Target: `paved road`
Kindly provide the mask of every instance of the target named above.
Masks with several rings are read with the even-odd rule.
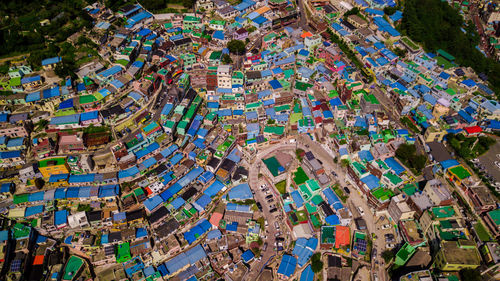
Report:
[[[378,252],[377,259],[379,265],[383,265],[383,261],[380,255],[385,249],[385,242],[383,234],[376,226],[376,221],[375,217],[367,203],[367,200],[362,197],[356,188],[350,187],[351,192],[347,202],[353,214],[357,213],[357,207],[361,207],[365,214],[363,218],[366,222],[368,231],[375,234],[378,238],[373,242],[373,248],[376,248]],[[302,135],[297,138],[299,144],[304,144],[323,164],[328,174],[331,175],[331,171],[335,171],[337,175],[335,180],[343,187],[347,186],[348,183],[344,169],[336,163],[334,163],[332,155],[319,144],[311,140],[311,138],[306,135]],[[378,271],[373,271],[372,269],[372,274],[376,272],[380,281],[389,280],[384,267],[382,266],[378,266]]]
[[[267,239],[263,242],[268,244],[266,251],[261,251],[261,260],[253,263],[245,279],[248,280],[255,280],[259,275],[261,270],[270,258],[276,254],[274,248],[275,238],[275,234],[279,232],[274,225],[276,221],[278,223],[282,222],[275,218],[280,215],[283,209],[278,207],[278,212],[270,213],[270,206],[265,198],[267,195],[258,188],[264,183],[263,177],[260,181],[258,175],[262,164],[261,159],[266,157],[266,156],[279,150],[281,151],[286,150],[294,150],[297,146],[294,144],[284,144],[284,140],[281,143],[272,146],[260,152],[258,152],[254,160],[250,165],[249,170],[249,184],[251,188],[255,193],[254,197],[256,201],[261,203],[263,208],[263,216],[268,222],[268,226],[266,229]],[[273,185],[268,187],[275,192],[275,201],[278,203],[279,199]],[[280,230],[283,234],[285,231],[284,226]]]
[[[493,183],[494,185],[495,183],[496,182],[500,182],[500,168],[498,168],[495,164],[496,161],[500,161],[500,158],[496,156],[500,153],[500,139],[497,137],[494,138],[498,141],[489,149],[489,151],[483,155],[479,157],[480,163],[484,165],[485,170],[486,170],[488,175],[490,175],[494,178]]]
[[[305,10],[304,4],[303,1],[305,0],[297,0],[299,8],[300,8],[299,17],[299,26],[304,30],[309,30],[309,27],[307,21],[307,14]]]
[[[249,180],[250,187],[255,193],[255,200],[263,205],[264,216],[267,218],[269,224],[268,229],[267,240],[268,246],[267,250],[262,252],[262,260],[254,263],[246,277],[247,280],[255,280],[268,259],[275,254],[273,247],[275,239],[274,235],[277,231],[274,226],[276,213],[274,214],[269,213],[269,208],[268,204],[262,204],[264,201],[265,194],[261,192],[259,188],[261,181],[259,181],[258,176],[262,158],[279,150],[295,150],[297,147],[306,151],[310,150],[323,164],[323,165],[330,176],[332,171],[336,171],[337,176],[335,180],[342,186],[346,186],[347,182],[344,170],[337,164],[333,160],[335,153],[327,150],[317,143],[313,141],[306,135],[299,135],[296,139],[297,143],[291,144],[285,140],[266,149],[257,153],[254,162],[250,165]],[[362,208],[365,214],[364,218],[367,224],[368,231],[375,234],[378,238],[374,241],[373,246],[377,249],[378,253],[376,260],[380,266],[384,263],[380,255],[385,249],[385,243],[381,229],[377,229],[375,217],[367,203],[366,199],[362,198],[358,191],[351,187],[351,193],[348,200],[348,204],[352,210],[356,210],[358,206]],[[389,280],[384,267],[375,265],[375,259],[371,265],[377,269],[371,273],[377,273],[379,280],[384,281]],[[357,211],[352,212],[357,214]]]

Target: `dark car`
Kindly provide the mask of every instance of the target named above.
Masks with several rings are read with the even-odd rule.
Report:
[[[272,213],[273,213],[277,211],[277,208],[274,208],[269,211]]]
[[[344,187],[344,191],[348,194],[350,194],[350,190],[346,187]]]
[[[278,237],[277,236],[276,241],[284,241],[286,240],[282,237]]]
[[[262,213],[262,206],[260,202],[257,202],[256,204],[260,212],[261,211]]]
[[[274,201],[274,199],[272,198],[266,201],[269,203],[275,202]]]
[[[269,199],[273,197],[272,193],[271,195],[266,196],[265,199]]]

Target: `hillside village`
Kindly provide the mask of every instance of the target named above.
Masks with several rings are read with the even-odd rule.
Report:
[[[0,248],[0,280],[446,280],[464,280],[464,276],[478,275],[485,280],[497,280],[500,275],[500,207],[500,106],[489,76],[459,64],[453,55],[442,49],[430,52],[396,29],[404,18],[398,2],[390,0],[284,0],[254,1],[198,0],[189,13],[151,13],[139,3],[127,4],[114,11],[97,1],[83,9],[92,20],[92,28],[82,28],[66,40],[73,45],[95,46],[93,54],[80,57],[80,65],[69,75],[60,76],[65,54],[44,58],[37,67],[20,58],[11,61],[7,74],[0,77]],[[499,8],[485,5],[480,18],[491,43],[497,41]],[[449,0],[466,18],[477,3]],[[498,59],[498,48],[490,46],[484,54]]]

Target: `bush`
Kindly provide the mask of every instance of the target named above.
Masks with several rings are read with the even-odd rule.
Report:
[[[396,151],[396,157],[407,166],[411,168],[413,168],[416,173],[420,173],[421,171],[425,166],[427,159],[427,157],[423,155],[417,154],[416,153],[416,148],[414,144],[401,144]]]
[[[314,273],[318,273],[322,271],[323,267],[323,263],[321,260],[321,253],[315,253],[311,258],[311,268]]]
[[[243,41],[239,40],[232,40],[227,43],[227,47],[231,53],[238,55],[243,55],[245,52],[245,44]]]
[[[395,256],[394,252],[391,250],[385,250],[381,255],[384,260],[386,264],[390,262]]]
[[[282,180],[284,181],[281,181],[275,184],[276,189],[277,189],[280,194],[285,194],[286,192],[286,180]]]
[[[449,144],[459,156],[465,159],[472,159],[477,157],[487,152],[491,146],[495,144],[496,140],[488,136],[472,137],[466,137],[461,134],[447,134],[446,138]]]

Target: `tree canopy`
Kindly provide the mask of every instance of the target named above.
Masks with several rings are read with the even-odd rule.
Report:
[[[225,64],[231,64],[233,62],[230,55],[228,54],[224,54],[222,57],[222,63]]]
[[[418,173],[419,172],[424,168],[427,160],[426,156],[419,154],[416,153],[416,148],[414,144],[408,144],[404,143],[406,144],[401,144],[398,148],[395,153],[397,158],[407,166],[414,169],[414,171]]]
[[[245,42],[244,42],[240,40],[232,40],[227,43],[227,47],[231,53],[238,55],[243,55],[245,52]]]
[[[92,28],[92,20],[88,14],[82,8],[87,5],[85,1],[78,0],[72,1],[43,0],[37,1],[24,1],[8,0],[6,1],[0,1],[0,40],[2,43],[2,48],[0,48],[0,56],[8,56],[26,52],[33,52],[35,57],[44,52],[43,58],[49,57],[51,50],[46,50],[50,42],[60,43],[64,41],[71,35],[85,27]],[[41,22],[47,20],[47,23],[42,26]],[[35,62],[38,62],[38,58],[34,58]],[[40,65],[34,64],[35,67]]]
[[[447,134],[446,138],[449,144],[459,156],[465,159],[472,159],[477,157],[487,152],[492,145],[496,142],[493,138],[485,136],[475,137],[466,137],[461,134]]]
[[[475,281],[479,281],[483,280],[480,273],[477,269],[470,269],[467,268],[460,270],[459,273],[461,280]]]
[[[311,268],[314,273],[320,273],[323,268],[323,263],[321,260],[321,253],[315,253],[311,258]]]
[[[404,6],[403,17],[401,25],[399,27],[403,34],[407,35],[414,41],[423,43],[424,48],[428,51],[434,52],[439,49],[443,49],[455,57],[458,64],[471,67],[477,72],[486,74],[494,91],[500,94],[500,63],[490,58],[486,58],[476,47],[479,43],[479,37],[476,31],[476,26],[471,22],[464,24],[463,18],[458,12],[445,1],[435,0],[406,0]],[[465,29],[464,33],[461,28]]]

